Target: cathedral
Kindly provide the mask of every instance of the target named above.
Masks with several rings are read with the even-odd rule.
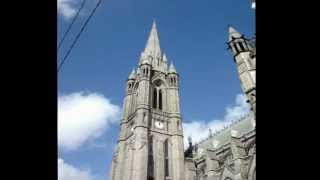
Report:
[[[182,121],[180,109],[179,88],[179,74],[172,63],[169,65],[165,53],[161,51],[158,34],[155,21],[152,28],[144,50],[140,56],[137,69],[133,69],[126,82],[126,92],[123,105],[123,116],[120,123],[120,132],[118,142],[114,153],[109,176],[109,180],[252,180],[256,180],[255,125],[256,104],[255,99],[256,94],[255,87],[255,60],[256,53],[255,38],[247,39],[232,27],[229,27],[229,33],[228,46],[234,58],[243,91],[247,96],[248,102],[251,106],[251,112],[244,117],[234,122],[229,126],[213,134],[203,141],[193,144],[189,137],[189,147],[184,150]]]

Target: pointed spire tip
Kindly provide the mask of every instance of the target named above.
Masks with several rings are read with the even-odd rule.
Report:
[[[175,67],[173,63],[173,61],[171,61],[169,69],[169,73],[177,73]]]
[[[144,52],[149,55],[155,55],[153,56],[160,54],[161,54],[160,44],[158,35],[155,21],[154,19],[152,26],[147,43],[145,49],[145,51]]]
[[[166,62],[167,62],[167,58],[165,53],[163,53],[163,61]]]
[[[136,74],[135,69],[136,68],[133,68],[129,76],[129,79],[134,79]]]
[[[234,38],[240,38],[242,35],[232,26],[230,24],[228,30],[229,28],[228,32],[229,30],[229,41],[231,41],[233,37]]]

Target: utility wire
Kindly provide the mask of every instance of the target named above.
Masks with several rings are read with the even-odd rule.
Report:
[[[73,18],[72,21],[68,27],[67,31],[65,32],[63,36],[58,45],[58,49],[57,47],[58,51],[59,51],[60,48],[67,35],[71,29],[74,23],[78,17],[80,13],[80,12],[83,8],[85,4],[85,2],[88,0],[83,0],[76,14]]]
[[[72,44],[66,54],[61,62],[58,67],[58,72],[59,72],[66,60],[73,48],[79,38],[87,25],[90,20],[94,14],[96,10],[100,5],[102,1],[103,0],[99,0],[99,1],[96,5],[94,9],[92,10],[90,15],[89,16],[86,20],[84,24],[81,28],[81,29],[75,38]]]

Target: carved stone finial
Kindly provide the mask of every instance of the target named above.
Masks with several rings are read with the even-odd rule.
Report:
[[[211,127],[210,129],[209,127],[209,137],[212,137],[213,136],[212,131]]]
[[[188,138],[189,146],[192,146],[192,137],[190,135]]]
[[[219,141],[217,140],[213,140],[213,142],[212,143],[214,148],[217,148],[219,144]]]
[[[234,137],[238,137],[238,131],[234,130],[231,130],[231,136]]]

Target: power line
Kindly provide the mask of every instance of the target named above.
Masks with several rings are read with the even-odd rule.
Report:
[[[85,4],[86,0],[83,0],[76,14],[73,18],[72,21],[68,27],[67,31],[65,32],[63,36],[58,45],[58,52],[60,48],[67,35],[71,29],[73,25],[80,13],[80,12],[83,8]]]
[[[84,30],[90,20],[94,14],[96,10],[100,5],[102,1],[103,0],[99,0],[99,1],[96,5],[94,9],[92,10],[90,15],[89,16],[86,20],[84,24],[81,28],[81,29],[75,38],[73,42],[63,59],[58,67],[58,72],[59,72],[66,60],[73,48],[76,43]]]

